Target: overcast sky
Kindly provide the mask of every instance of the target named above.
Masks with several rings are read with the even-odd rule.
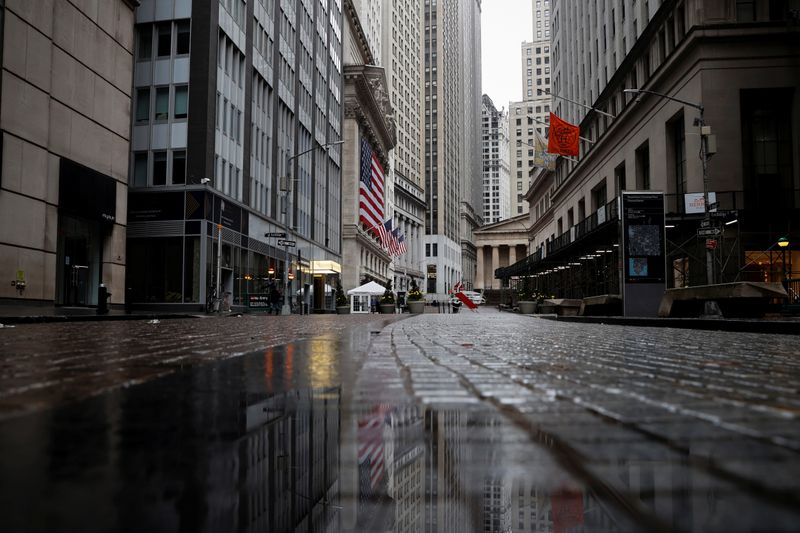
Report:
[[[481,21],[482,33],[482,92],[490,97],[498,109],[502,108],[509,109],[509,102],[522,100],[520,50],[521,42],[532,40],[532,0],[483,0]]]

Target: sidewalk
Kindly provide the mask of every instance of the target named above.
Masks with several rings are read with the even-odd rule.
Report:
[[[119,320],[139,320],[147,318],[154,319],[189,318],[204,316],[201,312],[194,313],[164,312],[153,310],[137,310],[129,313],[121,309],[110,309],[107,314],[98,315],[95,307],[58,307],[51,305],[0,305],[0,324],[14,324],[60,322],[112,321]]]

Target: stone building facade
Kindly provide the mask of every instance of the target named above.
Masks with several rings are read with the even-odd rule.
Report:
[[[0,174],[0,294],[2,303],[53,306],[93,306],[98,304],[98,288],[102,282],[111,294],[111,304],[123,304],[125,295],[127,203],[131,97],[133,66],[135,0],[109,0],[101,2],[74,2],[67,0],[6,0],[0,3],[2,23],[2,106],[0,110],[0,135],[2,139],[2,167]]]

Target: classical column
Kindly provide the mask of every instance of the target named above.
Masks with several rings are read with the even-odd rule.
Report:
[[[476,284],[476,289],[482,289],[486,288],[485,280],[484,267],[484,250],[482,246],[477,247],[477,261]]]
[[[511,244],[513,245],[509,245],[509,265],[512,265],[517,262],[516,247],[516,245]]]
[[[492,246],[492,266],[491,270],[493,273],[495,269],[499,268],[499,246]],[[495,280],[493,275],[491,284],[492,288],[496,288],[494,286]]]

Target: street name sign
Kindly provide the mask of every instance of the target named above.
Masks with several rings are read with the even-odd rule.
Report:
[[[265,233],[265,237],[270,238],[276,238],[285,239],[287,235],[286,234],[285,232],[271,232],[269,233]]]
[[[697,234],[698,237],[712,237],[717,236],[721,234],[721,229],[716,227],[709,228],[702,228],[698,229]]]
[[[278,246],[293,247],[297,246],[296,245],[296,241],[290,240],[286,240],[282,239],[277,241]]]

